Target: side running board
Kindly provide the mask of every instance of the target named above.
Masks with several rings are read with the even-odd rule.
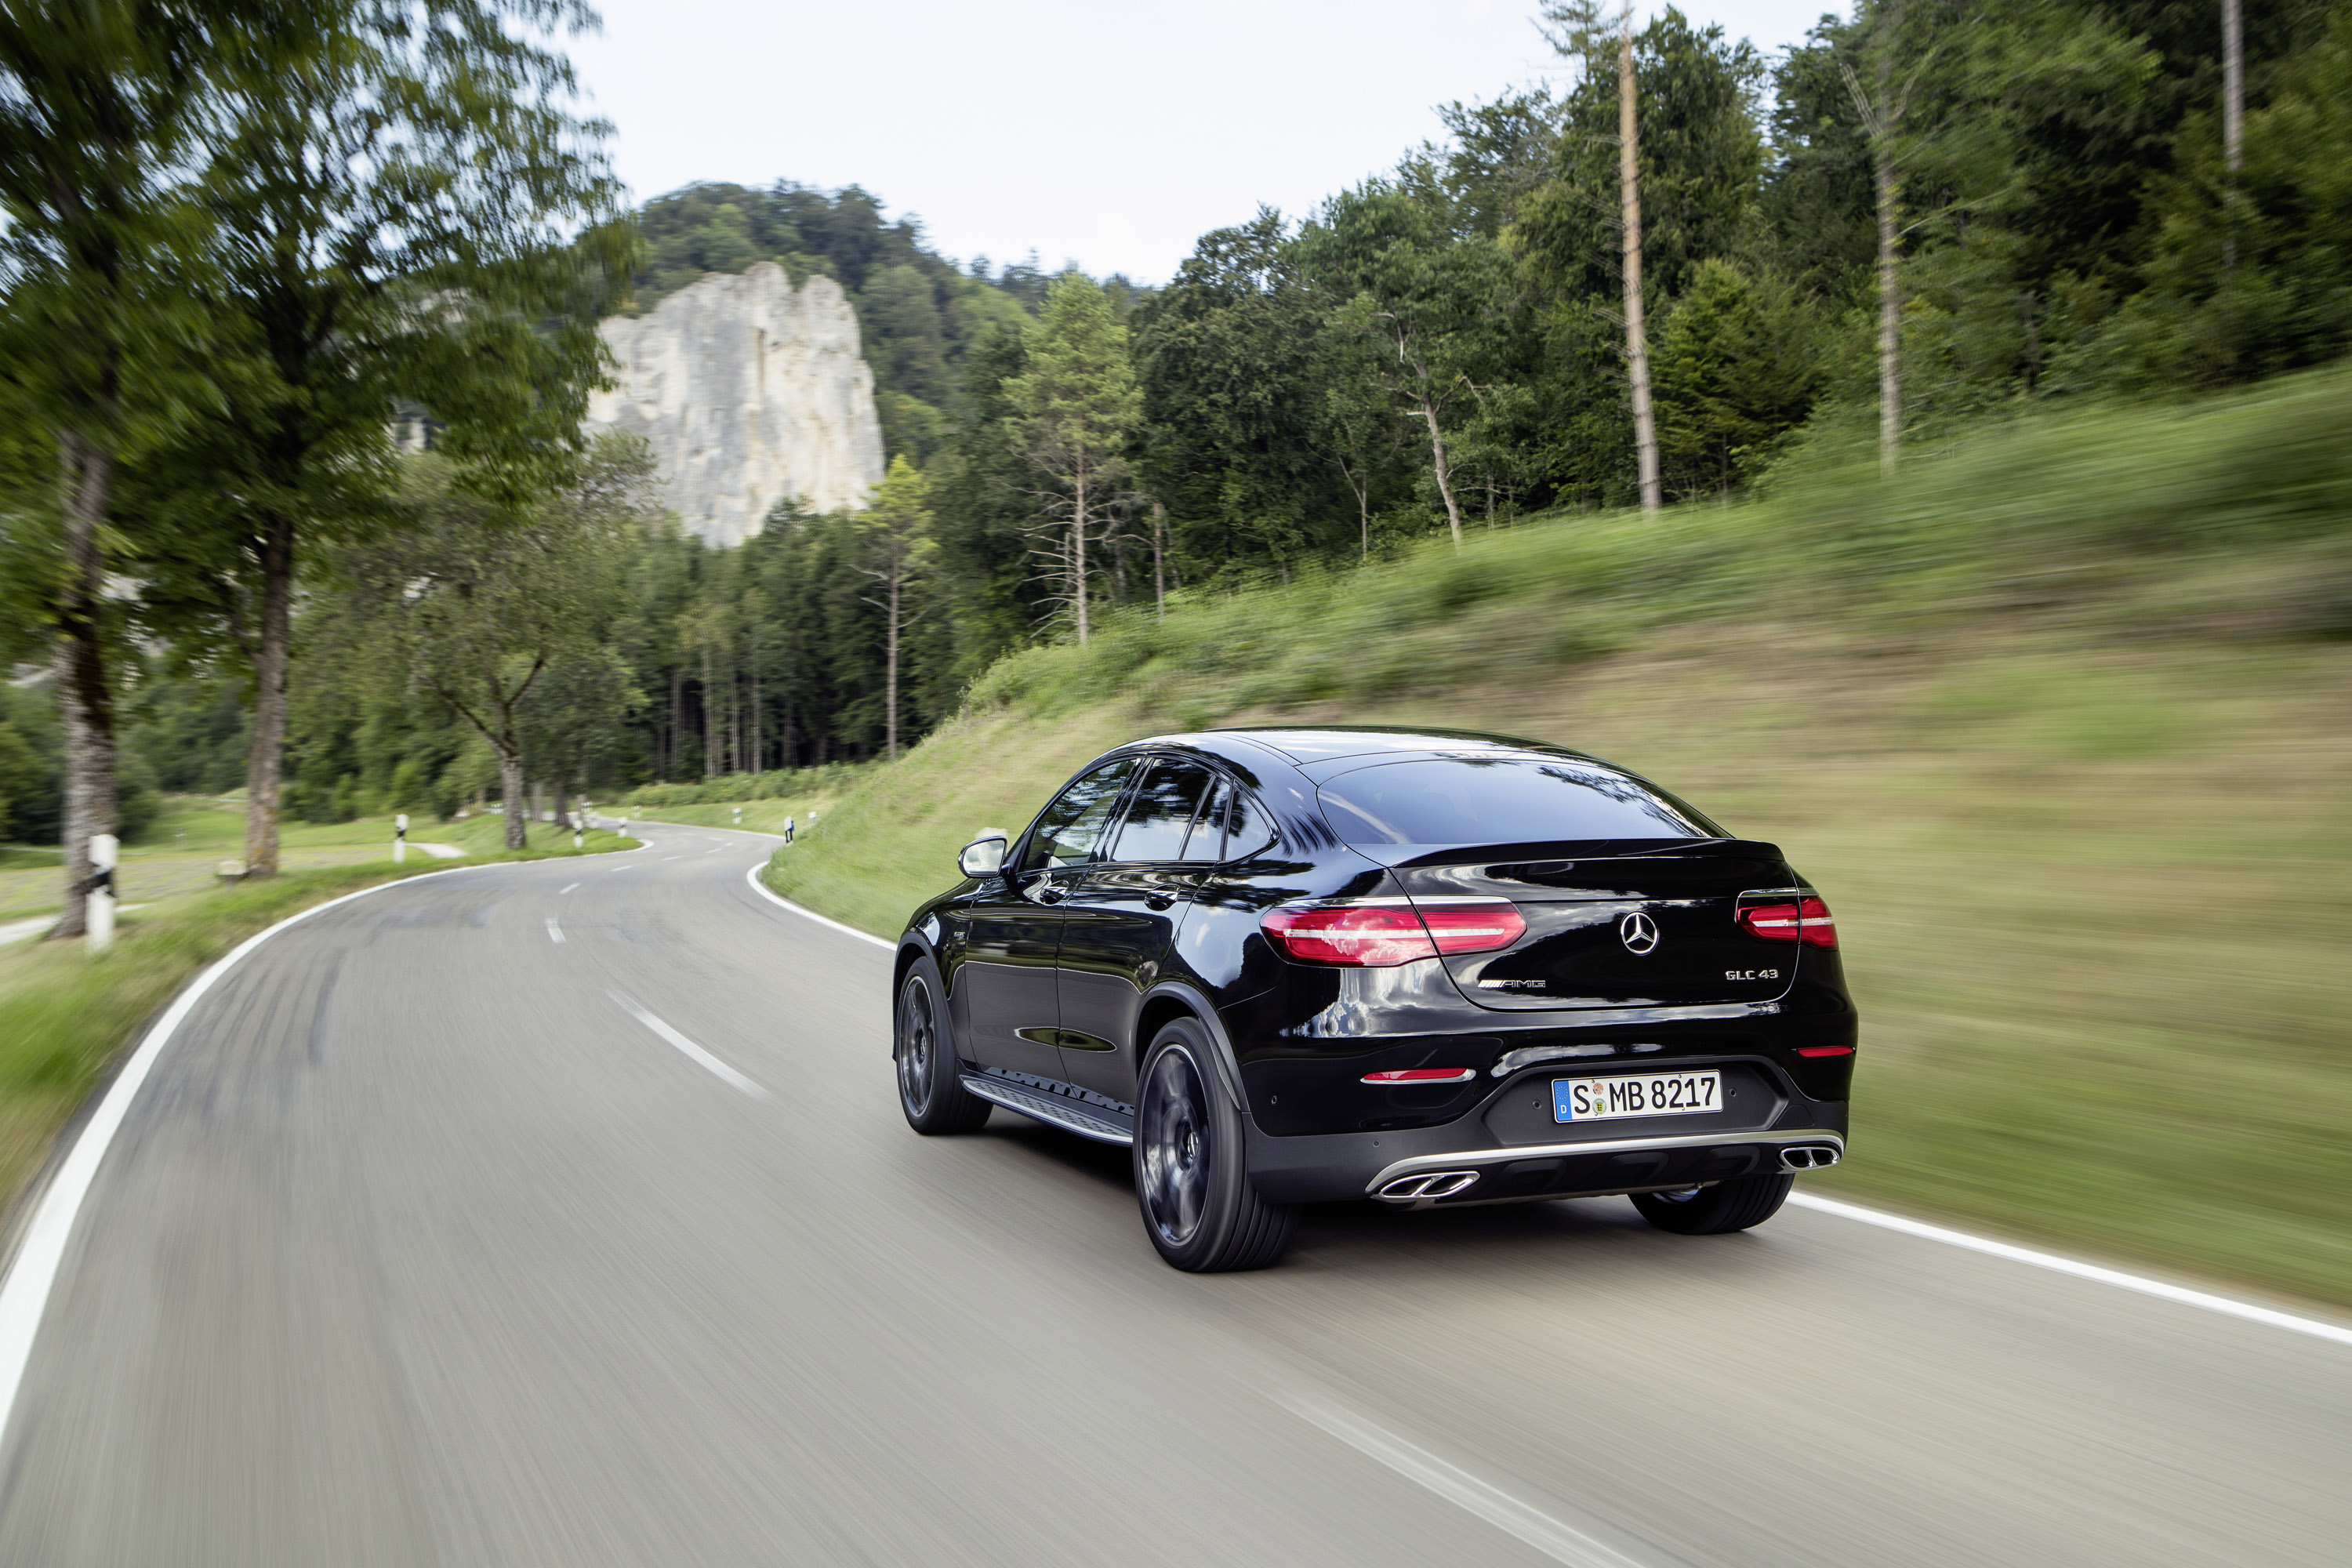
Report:
[[[1120,1146],[1131,1146],[1133,1140],[1132,1120],[1120,1113],[1002,1079],[966,1073],[959,1075],[965,1090],[1000,1106],[1092,1141]]]

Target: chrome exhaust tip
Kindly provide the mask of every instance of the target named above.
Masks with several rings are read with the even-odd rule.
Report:
[[[1780,1152],[1781,1171],[1791,1173],[1826,1168],[1840,1163],[1841,1152],[1834,1144],[1801,1144],[1789,1147]]]
[[[1416,1173],[1395,1178],[1380,1188],[1375,1196],[1382,1201],[1403,1204],[1433,1200],[1456,1194],[1465,1190],[1479,1179],[1477,1171],[1450,1171],[1429,1173]]]

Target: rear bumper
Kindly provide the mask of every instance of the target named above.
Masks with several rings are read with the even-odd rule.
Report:
[[[1370,1198],[1409,1177],[1450,1173],[1473,1174],[1469,1182],[1433,1184],[1444,1193],[1433,1198],[1391,1191],[1385,1201],[1442,1206],[1674,1188],[1777,1172],[1830,1159],[1789,1158],[1790,1150],[1823,1150],[1842,1157],[1846,1136],[1846,1104],[1800,1100],[1787,1106],[1774,1128],[1627,1137],[1553,1143],[1501,1144],[1473,1117],[1434,1128],[1295,1137],[1265,1136],[1248,1117],[1249,1169],[1254,1186],[1269,1201],[1293,1203]]]

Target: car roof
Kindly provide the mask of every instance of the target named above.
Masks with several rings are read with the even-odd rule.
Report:
[[[1561,754],[1566,749],[1543,742],[1485,732],[1434,728],[1408,730],[1372,726],[1308,726],[1229,727],[1136,742],[1134,745],[1182,744],[1217,751],[1217,742],[1230,738],[1255,743],[1294,763],[1304,764],[1372,754],[1482,752],[1507,752]]]

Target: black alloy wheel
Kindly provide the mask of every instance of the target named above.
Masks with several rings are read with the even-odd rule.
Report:
[[[1148,1235],[1165,1262],[1190,1272],[1216,1272],[1264,1268],[1279,1259],[1295,1226],[1296,1208],[1265,1202],[1248,1181],[1240,1117],[1208,1066],[1208,1044],[1195,1021],[1180,1018],[1162,1028],[1152,1042],[1141,1074],[1133,1159],[1138,1196]]]
[[[955,1048],[946,1030],[936,972],[929,957],[912,964],[901,984],[895,1011],[894,1061],[901,1107],[910,1126],[927,1135],[973,1130],[987,1121],[992,1106],[962,1088]]]
[[[1784,1173],[1744,1177],[1698,1188],[1634,1194],[1632,1200],[1638,1211],[1656,1228],[1680,1235],[1717,1235],[1747,1229],[1763,1222],[1779,1210],[1793,1186],[1794,1177]]]

